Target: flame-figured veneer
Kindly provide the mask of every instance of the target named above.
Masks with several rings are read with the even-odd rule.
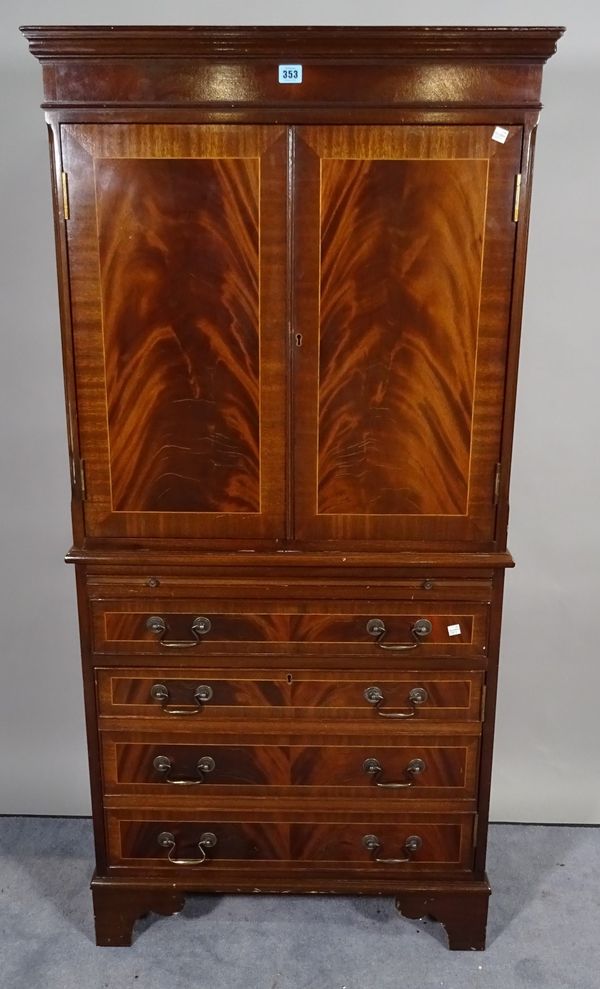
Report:
[[[259,159],[105,158],[94,165],[99,241],[112,497],[115,511],[260,512],[259,359]]]

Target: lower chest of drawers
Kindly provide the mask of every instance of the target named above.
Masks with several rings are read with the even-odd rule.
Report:
[[[473,896],[482,916],[489,891],[479,852],[482,781],[488,780],[485,715],[490,670],[494,603],[492,580],[416,579],[358,587],[339,581],[318,588],[306,579],[277,585],[213,582],[203,587],[184,577],[145,579],[101,575],[87,583],[86,600],[90,644],[88,684],[92,702],[99,871],[96,898],[113,885],[144,890],[401,893],[408,904],[416,889],[436,896]]]

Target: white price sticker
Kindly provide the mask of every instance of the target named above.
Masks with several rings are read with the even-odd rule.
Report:
[[[455,624],[453,625],[449,625],[447,628],[449,636],[455,636],[461,634],[461,628],[460,624]]]
[[[302,65],[295,64],[278,65],[278,82],[282,84],[298,84],[302,83]]]
[[[500,126],[496,126],[493,132],[491,139],[499,143],[504,144],[509,134],[509,130]]]

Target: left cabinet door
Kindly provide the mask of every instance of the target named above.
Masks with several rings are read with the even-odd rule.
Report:
[[[67,179],[70,215],[66,225],[80,449],[86,476],[85,525],[88,537],[276,539],[284,536],[286,308],[286,129],[272,126],[157,124],[68,124],[61,127],[63,166]]]

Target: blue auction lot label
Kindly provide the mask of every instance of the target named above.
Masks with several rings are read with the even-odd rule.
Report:
[[[278,82],[286,84],[298,84],[302,82],[302,65],[296,64],[291,64],[281,65],[278,66]]]

